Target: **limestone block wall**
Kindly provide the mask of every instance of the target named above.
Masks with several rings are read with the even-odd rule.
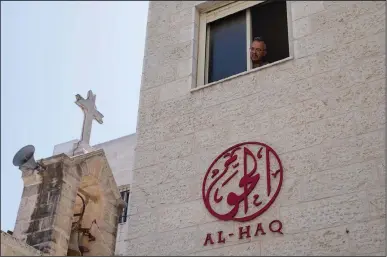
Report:
[[[113,173],[116,184],[120,187],[129,189],[132,182],[132,171],[134,159],[134,152],[136,144],[136,134],[132,134],[127,136],[122,137],[109,141],[92,146],[96,149],[103,149],[105,153],[110,167]],[[116,243],[116,252],[119,253],[123,252],[126,248],[125,240],[127,240],[128,230],[128,220],[127,222],[118,224]],[[65,153],[69,152],[73,145],[78,140],[73,140],[68,142],[60,144],[55,146],[53,152],[54,154]]]
[[[9,234],[2,231],[1,232],[1,256],[43,256],[44,254],[40,251],[29,245],[13,237]]]
[[[111,170],[102,150],[98,150],[71,158],[64,154],[57,155],[41,160],[45,168],[40,170],[21,170],[24,183],[24,189],[13,234],[14,238],[35,248],[49,255],[62,256],[68,254],[69,244],[74,223],[78,219],[73,215],[82,211],[78,207],[84,199],[86,205],[81,224],[82,228],[89,229],[95,240],[89,241],[86,246],[91,250],[85,255],[112,255],[115,251],[116,235],[118,218],[124,206]],[[78,193],[83,197],[77,198]]]
[[[67,250],[72,213],[71,212],[73,204],[71,197],[75,198],[77,184],[69,182],[72,174],[69,168],[60,162],[60,156],[49,159],[46,167],[47,169],[41,172],[28,170],[23,172],[24,187],[14,230],[12,235],[18,239],[33,247],[51,255],[62,255],[68,252]]]
[[[122,208],[120,195],[112,174],[111,170],[102,151],[99,151],[100,156],[90,157],[81,165],[82,171],[82,177],[78,191],[80,194],[89,195],[95,199],[90,201],[85,200],[87,204],[85,210],[82,220],[82,228],[90,228],[91,234],[95,237],[95,241],[91,241],[85,240],[86,246],[91,250],[83,255],[89,256],[104,255],[113,255],[115,251],[118,217],[121,213]],[[89,153],[89,155],[97,155],[97,151]],[[75,213],[79,213],[81,208],[75,208],[78,209]],[[78,202],[75,203],[81,203],[80,198],[77,198]],[[96,225],[92,225],[94,221]]]
[[[149,9],[137,132],[137,141],[131,190],[129,228],[126,250],[121,255],[172,254],[195,255],[241,254],[246,255],[357,255],[364,254],[385,255],[385,90],[385,2],[358,1],[354,2],[333,1],[291,2],[291,45],[294,54],[291,60],[199,89],[191,91],[195,83],[197,50],[198,18],[194,8],[204,2],[167,2],[151,1]],[[229,231],[248,224],[219,221],[208,213],[201,198],[202,180],[213,159],[230,146],[245,141],[262,141],[274,148],[281,158],[284,170],[284,181],[281,192],[272,207],[254,222],[265,222],[276,219],[283,221],[283,235],[271,234],[239,240],[230,240],[224,244],[203,245],[207,232]]]
[[[132,170],[134,159],[134,151],[136,144],[136,136],[137,135],[134,134],[123,137],[99,144],[93,146],[94,148],[99,149],[103,149],[105,153],[117,184],[121,189],[129,189],[132,182]],[[118,255],[120,253],[126,250],[126,245],[125,240],[127,240],[128,230],[128,221],[118,224],[116,242],[115,250]]]

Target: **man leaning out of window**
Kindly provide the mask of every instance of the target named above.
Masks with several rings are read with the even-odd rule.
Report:
[[[251,44],[250,51],[250,57],[252,62],[253,68],[255,68],[263,66],[269,64],[269,62],[265,60],[266,54],[266,45],[262,37],[255,37],[252,42]]]

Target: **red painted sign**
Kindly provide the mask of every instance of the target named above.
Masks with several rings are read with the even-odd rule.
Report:
[[[263,223],[258,223],[255,229],[249,225],[244,227],[242,226],[238,228],[238,232],[237,235],[233,233],[229,233],[229,234],[222,232],[224,231],[218,231],[215,236],[210,233],[207,234],[205,239],[204,246],[208,244],[212,245],[216,243],[220,244],[225,243],[226,243],[226,237],[230,238],[234,236],[237,236],[239,240],[244,239],[251,238],[252,236],[256,237],[266,235],[265,229],[270,231],[273,233],[276,233],[283,234],[282,229],[282,225],[281,221],[277,220],[273,220],[268,226],[268,228],[263,228],[265,227],[261,224]]]
[[[255,142],[245,142],[231,147],[226,150],[217,157],[212,163],[208,169],[203,181],[202,190],[203,201],[208,211],[214,216],[223,221],[230,221],[230,220],[243,222],[252,220],[265,212],[272,205],[279,193],[283,182],[283,170],[281,162],[276,152],[269,146],[263,143]]]

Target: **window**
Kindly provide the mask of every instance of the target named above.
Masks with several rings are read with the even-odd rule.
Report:
[[[289,48],[287,4],[286,1],[277,1],[269,0],[267,1],[239,1],[219,7],[217,9],[200,14],[199,43],[198,70],[197,85],[199,86],[220,80],[252,69],[255,67],[264,65],[288,58],[290,55]],[[252,62],[250,56],[250,47],[253,39],[257,37],[263,39],[266,45],[266,54],[260,62],[256,61]],[[260,52],[260,49],[252,48],[253,52]]]
[[[127,205],[123,210],[123,211],[120,217],[119,218],[119,223],[125,223],[127,220],[128,210],[128,206],[130,191],[128,190],[127,190],[120,192],[121,196],[121,197],[125,202]]]

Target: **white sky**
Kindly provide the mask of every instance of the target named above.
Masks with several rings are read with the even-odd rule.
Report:
[[[96,144],[130,134],[135,133],[145,40],[148,5],[145,1],[75,2],[1,2],[1,230],[13,230],[23,188],[20,170],[12,164],[13,156],[20,148],[31,143],[36,147],[35,160],[51,156],[54,145],[80,138],[83,115],[79,107],[74,103],[76,93],[86,98],[89,88],[97,95],[96,103],[98,110],[105,116],[103,125],[93,122],[91,144]]]

